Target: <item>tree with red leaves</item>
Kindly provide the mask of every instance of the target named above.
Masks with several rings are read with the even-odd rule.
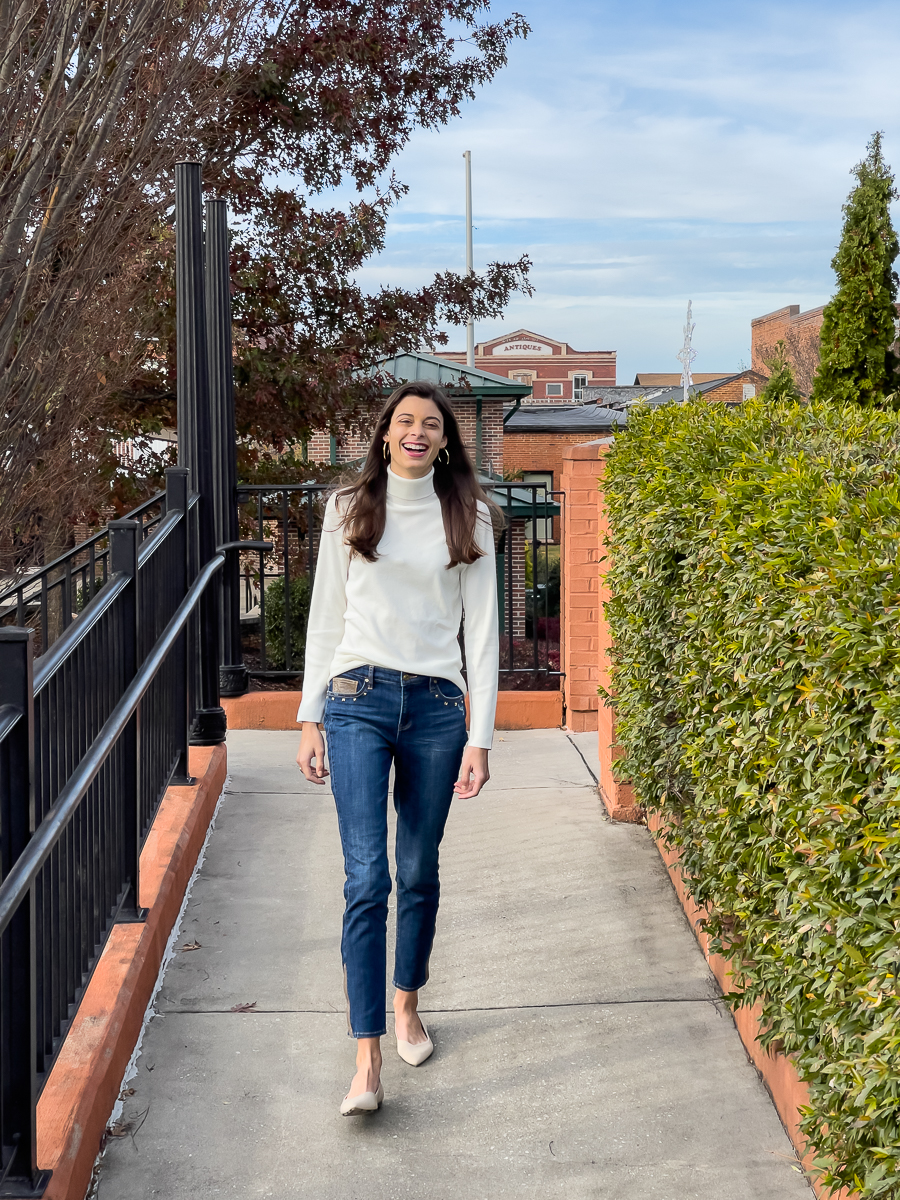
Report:
[[[387,287],[366,294],[353,278],[360,267],[383,247],[390,208],[406,189],[393,176],[378,186],[414,129],[443,126],[505,64],[508,42],[529,32],[523,17],[515,14],[499,22],[479,22],[489,7],[484,0],[378,0],[322,0],[301,4],[286,0],[265,6],[265,21],[246,47],[239,83],[229,94],[216,121],[202,132],[205,187],[229,200],[235,226],[232,262],[236,357],[236,394],[242,477],[294,471],[295,459],[283,455],[317,428],[340,428],[380,395],[381,384],[368,373],[381,357],[404,350],[447,343],[441,325],[500,316],[515,289],[530,293],[527,256],[510,263],[493,263],[475,278],[444,271],[418,291]],[[162,322],[157,334],[169,367],[166,384],[153,369],[134,383],[142,402],[131,410],[146,428],[174,421],[174,313],[170,302],[158,308]],[[343,209],[315,207],[316,195],[347,181],[375,193]]]
[[[121,508],[154,482],[149,468],[138,477],[117,466],[114,447],[125,436],[144,440],[175,421],[172,166],[179,157],[202,161],[207,192],[228,198],[232,213],[238,427],[249,472],[262,444],[281,452],[319,428],[349,417],[374,391],[365,373],[382,354],[441,341],[440,323],[498,315],[516,287],[528,290],[527,261],[493,265],[473,280],[445,272],[419,292],[389,288],[367,295],[354,283],[354,272],[383,245],[387,215],[403,188],[385,173],[414,130],[444,125],[504,65],[510,41],[529,32],[520,15],[492,22],[485,0],[229,0],[218,6],[189,0],[11,0],[0,7],[0,543],[3,569],[19,569],[60,549],[74,523],[112,498]],[[347,180],[366,192],[346,211],[316,207],[316,197]]]

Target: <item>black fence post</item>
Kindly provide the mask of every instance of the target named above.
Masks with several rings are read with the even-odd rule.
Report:
[[[188,622],[177,643],[171,652],[177,664],[175,672],[180,691],[175,700],[181,714],[179,721],[179,755],[172,779],[173,784],[183,786],[195,783],[189,772],[189,751],[191,720],[190,703],[190,679],[189,630],[192,623]],[[166,488],[166,513],[177,511],[183,515],[176,532],[171,535],[177,538],[180,549],[177,559],[179,576],[175,583],[178,596],[183,599],[190,585],[189,569],[190,555],[189,492],[190,471],[185,467],[176,467],[165,470]]]
[[[199,569],[216,554],[215,500],[206,331],[201,171],[200,163],[178,163],[176,167],[176,328],[178,416],[186,425],[178,432],[179,465],[190,467],[192,482],[199,495]],[[218,659],[219,651],[219,604],[215,590],[208,588],[201,599],[196,652],[200,659],[198,704],[191,742],[198,745],[220,744],[226,737],[226,717],[219,701]]]
[[[216,538],[218,546],[237,542],[239,535],[236,498],[237,472],[229,250],[227,204],[223,199],[206,201],[206,259],[205,270],[210,402],[214,459]],[[237,696],[246,693],[250,677],[242,657],[240,621],[240,574],[239,551],[228,551],[217,591],[221,595],[219,681],[220,695]]]
[[[142,920],[144,916],[139,900],[139,870],[141,839],[141,792],[142,774],[140,768],[141,738],[140,709],[139,705],[122,735],[120,798],[125,870],[123,881],[126,889],[118,915],[120,921]],[[140,522],[124,519],[109,522],[110,569],[113,574],[125,575],[131,579],[131,584],[119,597],[123,684],[127,687],[140,667],[139,594],[138,552],[140,543]]]
[[[36,1106],[38,1097],[36,1027],[37,1016],[35,890],[32,885],[0,941],[0,1151],[0,1193],[5,1196],[41,1197],[52,1172],[36,1168]],[[0,868],[4,879],[27,845],[35,826],[34,773],[33,663],[32,631],[23,628],[1,627],[0,632],[0,748]]]

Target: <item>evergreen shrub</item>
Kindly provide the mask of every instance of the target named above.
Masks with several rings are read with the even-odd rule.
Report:
[[[286,669],[285,648],[285,599],[284,577],[279,575],[267,586],[265,596],[265,628],[267,665],[274,669]],[[311,594],[309,578],[305,574],[292,577],[290,584],[290,614],[291,668],[301,672],[303,668]]]
[[[761,1003],[765,1042],[791,1055],[811,1094],[802,1122],[828,1185],[843,1185],[867,1197],[900,1197],[900,415],[852,403],[747,403],[737,409],[698,400],[683,405],[632,410],[606,461],[611,598],[607,612],[614,640],[613,691],[623,774],[632,780],[641,802],[664,817],[697,901],[708,909],[712,949],[732,957],[737,975],[733,1005]]]

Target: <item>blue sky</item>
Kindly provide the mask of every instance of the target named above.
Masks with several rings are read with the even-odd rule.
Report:
[[[521,325],[569,341],[576,349],[616,349],[619,382],[630,382],[636,370],[676,370],[686,301],[693,299],[697,371],[738,369],[749,362],[750,318],[791,302],[809,308],[827,301],[834,281],[829,264],[839,237],[842,205],[852,183],[849,173],[874,129],[884,129],[887,159],[900,171],[900,5],[865,3],[682,3],[513,0],[508,9],[494,2],[496,16],[518,7],[534,28],[529,40],[512,48],[509,67],[448,128],[416,134],[394,166],[410,190],[393,214],[384,252],[360,273],[364,284],[422,284],[434,270],[464,267],[464,150],[472,149],[476,264],[530,254],[536,295],[513,301],[504,320],[477,327],[481,339]],[[464,346],[463,329],[451,335],[453,349]]]

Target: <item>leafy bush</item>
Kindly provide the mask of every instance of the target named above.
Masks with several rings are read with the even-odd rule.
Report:
[[[558,618],[560,614],[561,596],[561,565],[558,545],[539,548],[537,563],[537,613],[539,621],[543,621],[545,617]],[[534,602],[532,554],[532,546],[526,545],[525,579],[525,600],[526,622],[530,625],[533,619]]]
[[[612,599],[607,610],[614,640],[613,683],[624,769],[643,803],[665,816],[697,900],[708,908],[712,949],[733,956],[740,991],[729,998],[734,1005],[760,1002],[766,1040],[791,1055],[812,1097],[802,1121],[828,1185],[844,1185],[868,1197],[900,1197],[900,416],[854,404],[749,402],[736,410],[698,400],[687,405],[632,411],[607,460]]]
[[[90,594],[89,588],[86,584],[84,587],[78,587],[76,591],[75,611],[80,614],[87,606],[93,598]],[[104,580],[102,576],[97,576],[94,581],[94,598],[104,585]]]
[[[285,630],[284,577],[275,578],[267,587],[265,594],[265,628],[267,665],[274,669],[286,669],[285,642]],[[302,672],[305,650],[311,591],[308,576],[298,575],[290,581],[290,612],[291,668]]]

